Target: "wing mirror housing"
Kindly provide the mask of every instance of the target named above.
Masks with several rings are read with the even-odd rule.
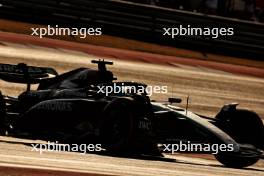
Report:
[[[168,102],[172,104],[175,103],[181,103],[182,101],[182,99],[180,98],[168,98]]]

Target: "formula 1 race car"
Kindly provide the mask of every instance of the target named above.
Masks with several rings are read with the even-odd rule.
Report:
[[[28,89],[17,97],[12,97],[0,94],[0,128],[1,134],[17,137],[55,141],[62,143],[75,143],[84,144],[100,143],[105,150],[114,153],[156,155],[160,156],[164,152],[175,152],[175,146],[184,143],[186,145],[199,144],[218,145],[221,149],[225,145],[227,150],[214,153],[216,159],[227,167],[234,167],[238,168],[245,167],[255,164],[262,155],[264,147],[264,128],[262,120],[255,112],[236,108],[237,104],[225,105],[213,119],[173,105],[182,101],[178,98],[169,98],[169,102],[156,102],[150,99],[145,90],[147,85],[134,82],[117,82],[112,72],[106,70],[106,65],[114,63],[101,60],[97,61],[93,60],[92,63],[98,64],[98,70],[87,68],[81,68],[59,75],[55,70],[51,68],[28,66],[24,64],[13,65],[5,64],[0,64],[0,79],[10,82],[26,84]],[[118,86],[122,87],[122,91],[105,93],[106,91]],[[37,90],[31,90],[31,84],[38,84]],[[214,149],[210,148],[207,152],[212,153]],[[129,88],[133,87],[133,92]]]

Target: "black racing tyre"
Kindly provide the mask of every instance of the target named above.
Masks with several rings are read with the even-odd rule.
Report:
[[[227,167],[236,168],[242,168],[247,167],[253,165],[258,162],[260,158],[259,154],[256,154],[253,150],[250,154],[250,151],[248,151],[247,155],[238,154],[232,153],[221,152],[215,155],[214,155],[217,160],[222,164]]]
[[[108,104],[105,108],[103,114],[103,120],[100,131],[100,138],[102,142],[102,146],[109,152],[116,153],[126,153],[133,150],[134,136],[134,121],[133,108],[134,104],[132,99],[128,98],[117,98]]]
[[[220,152],[214,156],[219,162],[228,167],[237,168],[241,168],[250,166],[256,163],[260,158],[260,153],[258,153],[256,148],[263,149],[264,128],[263,123],[261,119],[255,112],[247,110],[241,109],[235,109],[235,110],[223,113],[216,116],[219,121],[219,127],[223,130],[242,146],[239,153]],[[244,149],[243,144],[251,146],[251,147]]]
[[[226,112],[228,113],[220,116],[215,117],[220,120],[220,128],[226,132],[228,134],[237,142],[243,144],[250,144],[260,149],[264,149],[264,127],[263,123],[261,119],[255,112],[247,110],[241,109],[237,109],[237,110],[230,112]]]

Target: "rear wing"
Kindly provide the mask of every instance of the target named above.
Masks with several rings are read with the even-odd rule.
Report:
[[[55,69],[46,67],[43,67],[29,66],[23,63],[19,63],[18,65],[4,64],[0,64],[0,79],[9,82],[26,84],[28,85],[27,90],[30,90],[30,85],[32,84],[36,84],[40,83],[43,79],[46,79],[54,77],[58,75],[58,74]]]

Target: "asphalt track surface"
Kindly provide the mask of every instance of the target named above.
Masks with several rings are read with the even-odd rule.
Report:
[[[248,175],[262,176],[264,173],[264,162],[262,161],[251,167],[243,169],[233,169],[224,167],[211,156],[205,155],[186,154],[166,155],[167,159],[146,157],[140,158],[127,158],[107,156],[102,153],[90,154],[84,154],[72,152],[45,152],[41,154],[32,150],[31,143],[44,143],[45,141],[28,140],[9,137],[0,137],[0,176],[5,175],[11,176],[38,175],[42,176],[69,175],[158,175],[184,175],[189,176],[204,175],[237,175],[241,176]],[[121,80],[130,80],[141,81],[145,80],[148,84],[159,85],[165,82],[170,86],[177,84],[173,89],[173,93],[184,97],[187,91],[193,94],[193,109],[208,114],[213,114],[219,105],[227,101],[238,100],[248,108],[252,108],[261,114],[264,114],[262,110],[264,103],[263,101],[264,97],[263,93],[264,81],[259,74],[259,70],[255,70],[253,78],[252,74],[241,76],[241,72],[228,71],[199,65],[185,64],[181,61],[160,65],[148,63],[138,55],[135,59],[142,62],[120,61],[119,59],[112,68],[115,74],[119,76]],[[65,48],[61,48],[57,46],[46,46],[20,42],[20,44],[14,43],[15,34],[8,42],[6,36],[3,40],[0,34],[0,62],[5,63],[12,63],[25,62],[29,64],[55,67],[60,73],[81,66],[92,66],[89,63],[92,58],[99,58],[93,53],[89,53],[80,51],[71,51]],[[1,82],[1,88],[3,92],[13,95],[17,94],[25,87],[18,85],[12,85]],[[109,59],[111,49],[107,49],[107,53],[101,53],[100,56],[105,55],[106,59]],[[163,99],[169,95],[154,95],[155,98]]]

